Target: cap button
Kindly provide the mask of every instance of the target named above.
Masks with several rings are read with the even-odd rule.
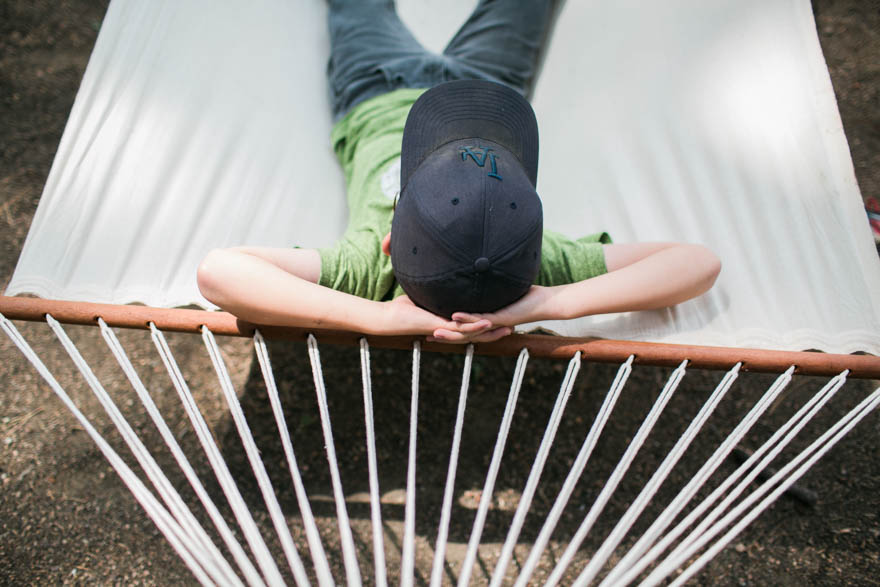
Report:
[[[484,272],[488,270],[490,266],[490,262],[488,258],[484,257],[479,257],[481,258],[476,259],[474,263],[474,267],[475,271],[480,273]]]

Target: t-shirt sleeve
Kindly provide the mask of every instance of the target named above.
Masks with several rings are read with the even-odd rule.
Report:
[[[610,236],[604,232],[595,234],[572,240],[558,233],[545,230],[543,237],[541,266],[535,284],[543,286],[555,286],[582,281],[602,274],[607,273],[603,245],[612,243]]]
[[[386,298],[395,282],[390,260],[381,250],[381,244],[373,234],[361,233],[358,238],[343,237],[332,247],[318,249],[321,259],[321,267],[319,285],[375,301],[380,301]]]

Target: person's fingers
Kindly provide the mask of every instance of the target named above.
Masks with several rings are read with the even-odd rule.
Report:
[[[489,342],[493,342],[512,333],[513,329],[509,327],[499,327],[481,334],[471,339],[470,342],[481,342],[485,343]]]
[[[467,334],[460,332],[440,328],[434,331],[433,335],[426,338],[427,342],[437,342],[457,344],[464,344],[472,342],[492,342],[512,333],[513,329],[505,326],[474,334]]]
[[[466,337],[461,333],[454,330],[443,328],[439,328],[433,331],[433,338],[434,338],[440,341],[445,341],[458,339]]]
[[[442,330],[448,332],[453,332],[470,335],[477,334],[491,329],[495,326],[488,320],[482,319],[475,322],[462,322],[452,321],[446,322],[443,326],[439,326],[436,330]]]
[[[456,330],[462,333],[471,334],[485,331],[491,329],[492,325],[491,321],[484,319],[482,319],[475,322],[456,322]]]
[[[458,343],[465,343],[470,342],[470,336],[463,334],[460,332],[439,328],[434,331],[432,336],[427,337],[427,342]]]
[[[484,319],[481,315],[477,314],[473,314],[464,312],[454,312],[451,317],[453,321],[464,323],[473,323],[478,321]]]

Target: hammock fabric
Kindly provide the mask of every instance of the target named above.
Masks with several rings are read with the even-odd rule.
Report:
[[[538,190],[544,201],[546,226],[574,237],[607,229],[617,241],[679,240],[706,244],[720,256],[725,268],[711,293],[669,310],[597,317],[539,326],[562,335],[777,349],[880,353],[880,271],[808,0],[685,0],[655,4],[626,0],[612,3],[568,2],[561,7],[533,96],[542,138]],[[260,0],[243,5],[195,0],[114,0],[108,11],[7,295],[31,293],[47,298],[116,303],[141,302],[151,306],[208,305],[196,290],[195,268],[208,249],[232,245],[319,246],[331,244],[345,226],[343,180],[329,145],[330,120],[324,71],[328,52],[324,2]],[[473,7],[473,0],[434,3],[400,0],[400,13],[429,48],[440,49]]]

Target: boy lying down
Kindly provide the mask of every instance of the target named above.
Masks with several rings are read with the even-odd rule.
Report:
[[[336,122],[330,139],[345,173],[350,219],[345,235],[328,249],[240,247],[210,251],[198,269],[198,284],[205,298],[244,320],[259,324],[336,329],[383,335],[407,334],[450,343],[489,342],[507,335],[519,324],[670,306],[702,294],[712,286],[720,270],[720,260],[704,246],[672,242],[612,244],[605,232],[573,240],[543,229],[542,203],[537,193],[538,131],[534,111],[523,96],[531,85],[552,1],[483,0],[440,56],[425,50],[399,21],[392,1],[330,1],[331,54],[328,72]]]

